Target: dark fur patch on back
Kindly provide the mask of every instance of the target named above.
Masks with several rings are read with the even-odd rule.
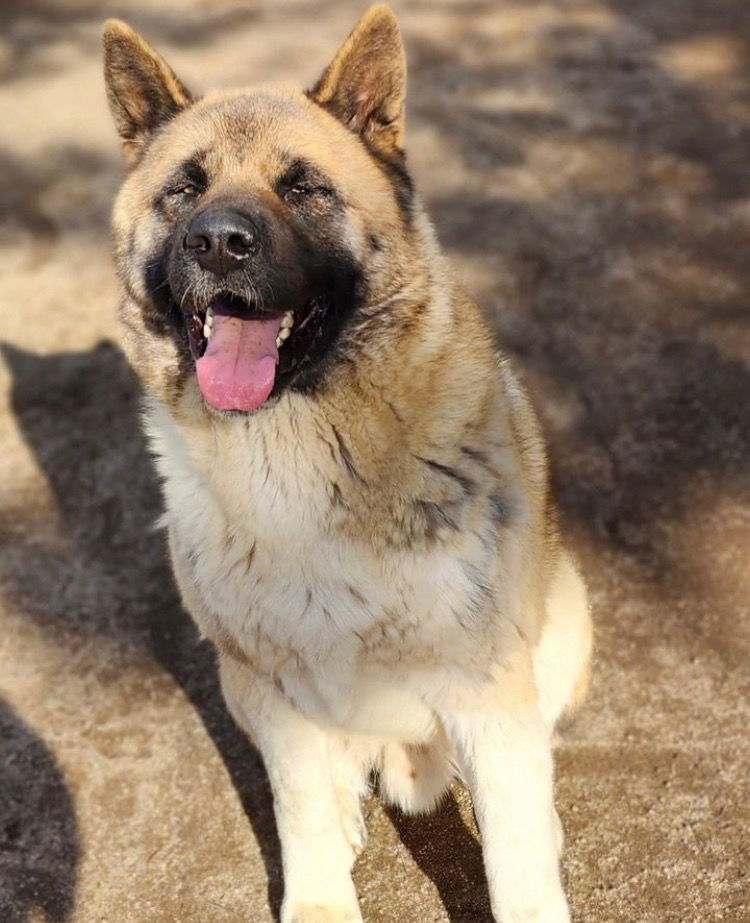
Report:
[[[468,446],[462,446],[461,451],[468,457],[477,463],[484,466],[488,466],[488,459],[486,453]]]
[[[509,505],[502,495],[498,491],[494,491],[489,497],[490,516],[495,526],[499,528],[508,525],[511,517],[511,513]]]
[[[364,479],[355,464],[349,450],[337,428],[333,425],[332,428],[338,447],[340,456],[349,475],[359,482],[364,483]]]
[[[415,501],[415,507],[422,516],[424,523],[424,532],[425,536],[428,541],[435,541],[443,530],[448,529],[454,532],[458,529],[458,524],[446,510],[444,506],[432,501],[422,500]]]
[[[468,477],[454,468],[431,459],[420,456],[415,456],[418,460],[432,469],[450,478],[458,484],[466,494],[471,494],[474,489],[474,482]]]

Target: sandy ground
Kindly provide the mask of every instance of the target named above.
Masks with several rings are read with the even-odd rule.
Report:
[[[750,590],[750,333],[750,7],[745,0],[465,0],[398,3],[411,63],[410,161],[446,246],[532,388],[551,442],[566,534],[584,561],[599,630],[591,699],[558,751],[558,800],[568,840],[564,869],[576,921],[673,923],[750,920]],[[279,2],[20,0],[0,4],[0,263],[3,295],[0,360],[0,920],[111,923],[272,921],[280,899],[279,855],[267,785],[258,759],[227,717],[218,694],[213,658],[180,608],[154,523],[160,499],[138,427],[138,389],[116,343],[115,292],[107,249],[107,212],[122,169],[101,86],[98,33],[105,15],[124,16],[161,46],[190,85],[200,88],[279,78],[311,83],[364,7],[358,2],[283,0]],[[465,797],[458,791],[436,817],[410,820],[369,805],[370,844],[355,873],[367,923],[489,920],[487,894]]]

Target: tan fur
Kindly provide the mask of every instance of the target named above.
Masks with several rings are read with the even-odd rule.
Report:
[[[370,144],[382,150],[402,147],[404,132],[404,107],[406,88],[406,63],[403,48],[390,10],[382,6],[375,6],[365,15],[344,44],[313,90],[313,98],[323,106],[334,112],[347,128],[364,136]],[[346,91],[351,87],[357,87],[355,95]]]
[[[394,192],[403,134],[404,53],[391,11],[377,6],[359,25],[309,96],[283,86],[209,96],[192,104],[178,80],[150,47],[121,24],[109,25],[106,48],[124,49],[158,86],[148,97],[173,113],[153,131],[152,111],[110,50],[109,94],[133,167],[120,192],[113,215],[115,249],[123,287],[122,317],[129,353],[149,395],[146,420],[164,489],[169,540],[175,572],[187,608],[218,650],[228,708],[264,754],[275,799],[287,883],[282,923],[342,923],[361,919],[348,870],[364,830],[358,806],[371,767],[381,770],[383,796],[409,810],[432,808],[457,767],[476,801],[495,916],[506,923],[568,920],[557,869],[558,822],[552,805],[550,739],[557,717],[582,696],[591,642],[585,589],[558,536],[543,442],[530,402],[505,359],[498,355],[478,308],[456,284],[418,203],[406,210]],[[289,390],[251,416],[226,417],[208,410],[175,342],[148,329],[151,309],[143,269],[168,232],[169,218],[153,209],[165,178],[196,149],[204,150],[215,184],[206,195],[225,196],[241,189],[269,197],[285,156],[303,157],[334,176],[346,205],[342,236],[368,281],[368,297],[355,321],[356,350],[332,367],[313,394]]]

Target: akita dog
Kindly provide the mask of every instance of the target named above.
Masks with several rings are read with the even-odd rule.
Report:
[[[147,392],[146,421],[163,486],[171,558],[184,603],[216,650],[227,706],[262,754],[273,791],[285,880],[282,923],[342,923],[362,920],[349,870],[366,834],[359,805],[375,770],[382,797],[409,812],[433,808],[457,773],[473,795],[495,919],[504,923],[560,923],[570,918],[558,871],[562,834],[553,803],[552,733],[559,716],[580,701],[586,682],[592,637],[584,584],[559,538],[543,440],[529,401],[476,306],[454,280],[406,170],[404,151],[405,58],[397,24],[389,8],[377,5],[365,15],[311,91],[271,86],[194,98],[159,55],[122,22],[108,22],[104,36],[108,96],[130,168],[113,210],[114,249],[122,290],[121,314],[129,356]]]

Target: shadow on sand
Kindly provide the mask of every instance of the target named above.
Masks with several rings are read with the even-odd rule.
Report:
[[[19,426],[52,488],[59,507],[62,542],[49,547],[35,540],[32,547],[25,546],[23,523],[0,524],[7,552],[3,557],[4,582],[23,611],[55,635],[102,635],[126,645],[143,646],[176,679],[197,711],[223,759],[259,843],[268,874],[270,905],[278,913],[281,895],[280,861],[270,796],[260,758],[231,720],[223,704],[212,649],[200,640],[191,620],[182,608],[171,575],[163,535],[153,529],[160,507],[158,488],[139,424],[139,390],[133,375],[119,349],[104,342],[92,351],[41,357],[4,345],[1,352],[13,376],[11,400]],[[42,844],[47,833],[56,842],[56,827],[45,827],[41,813],[34,829]],[[77,850],[72,851],[68,872],[72,888]],[[34,560],[33,572],[23,561]]]
[[[0,918],[6,923],[27,923],[33,911],[41,910],[49,923],[63,923],[73,912],[77,865],[80,848],[73,802],[65,780],[51,752],[44,743],[7,704],[0,701],[0,882]]]

